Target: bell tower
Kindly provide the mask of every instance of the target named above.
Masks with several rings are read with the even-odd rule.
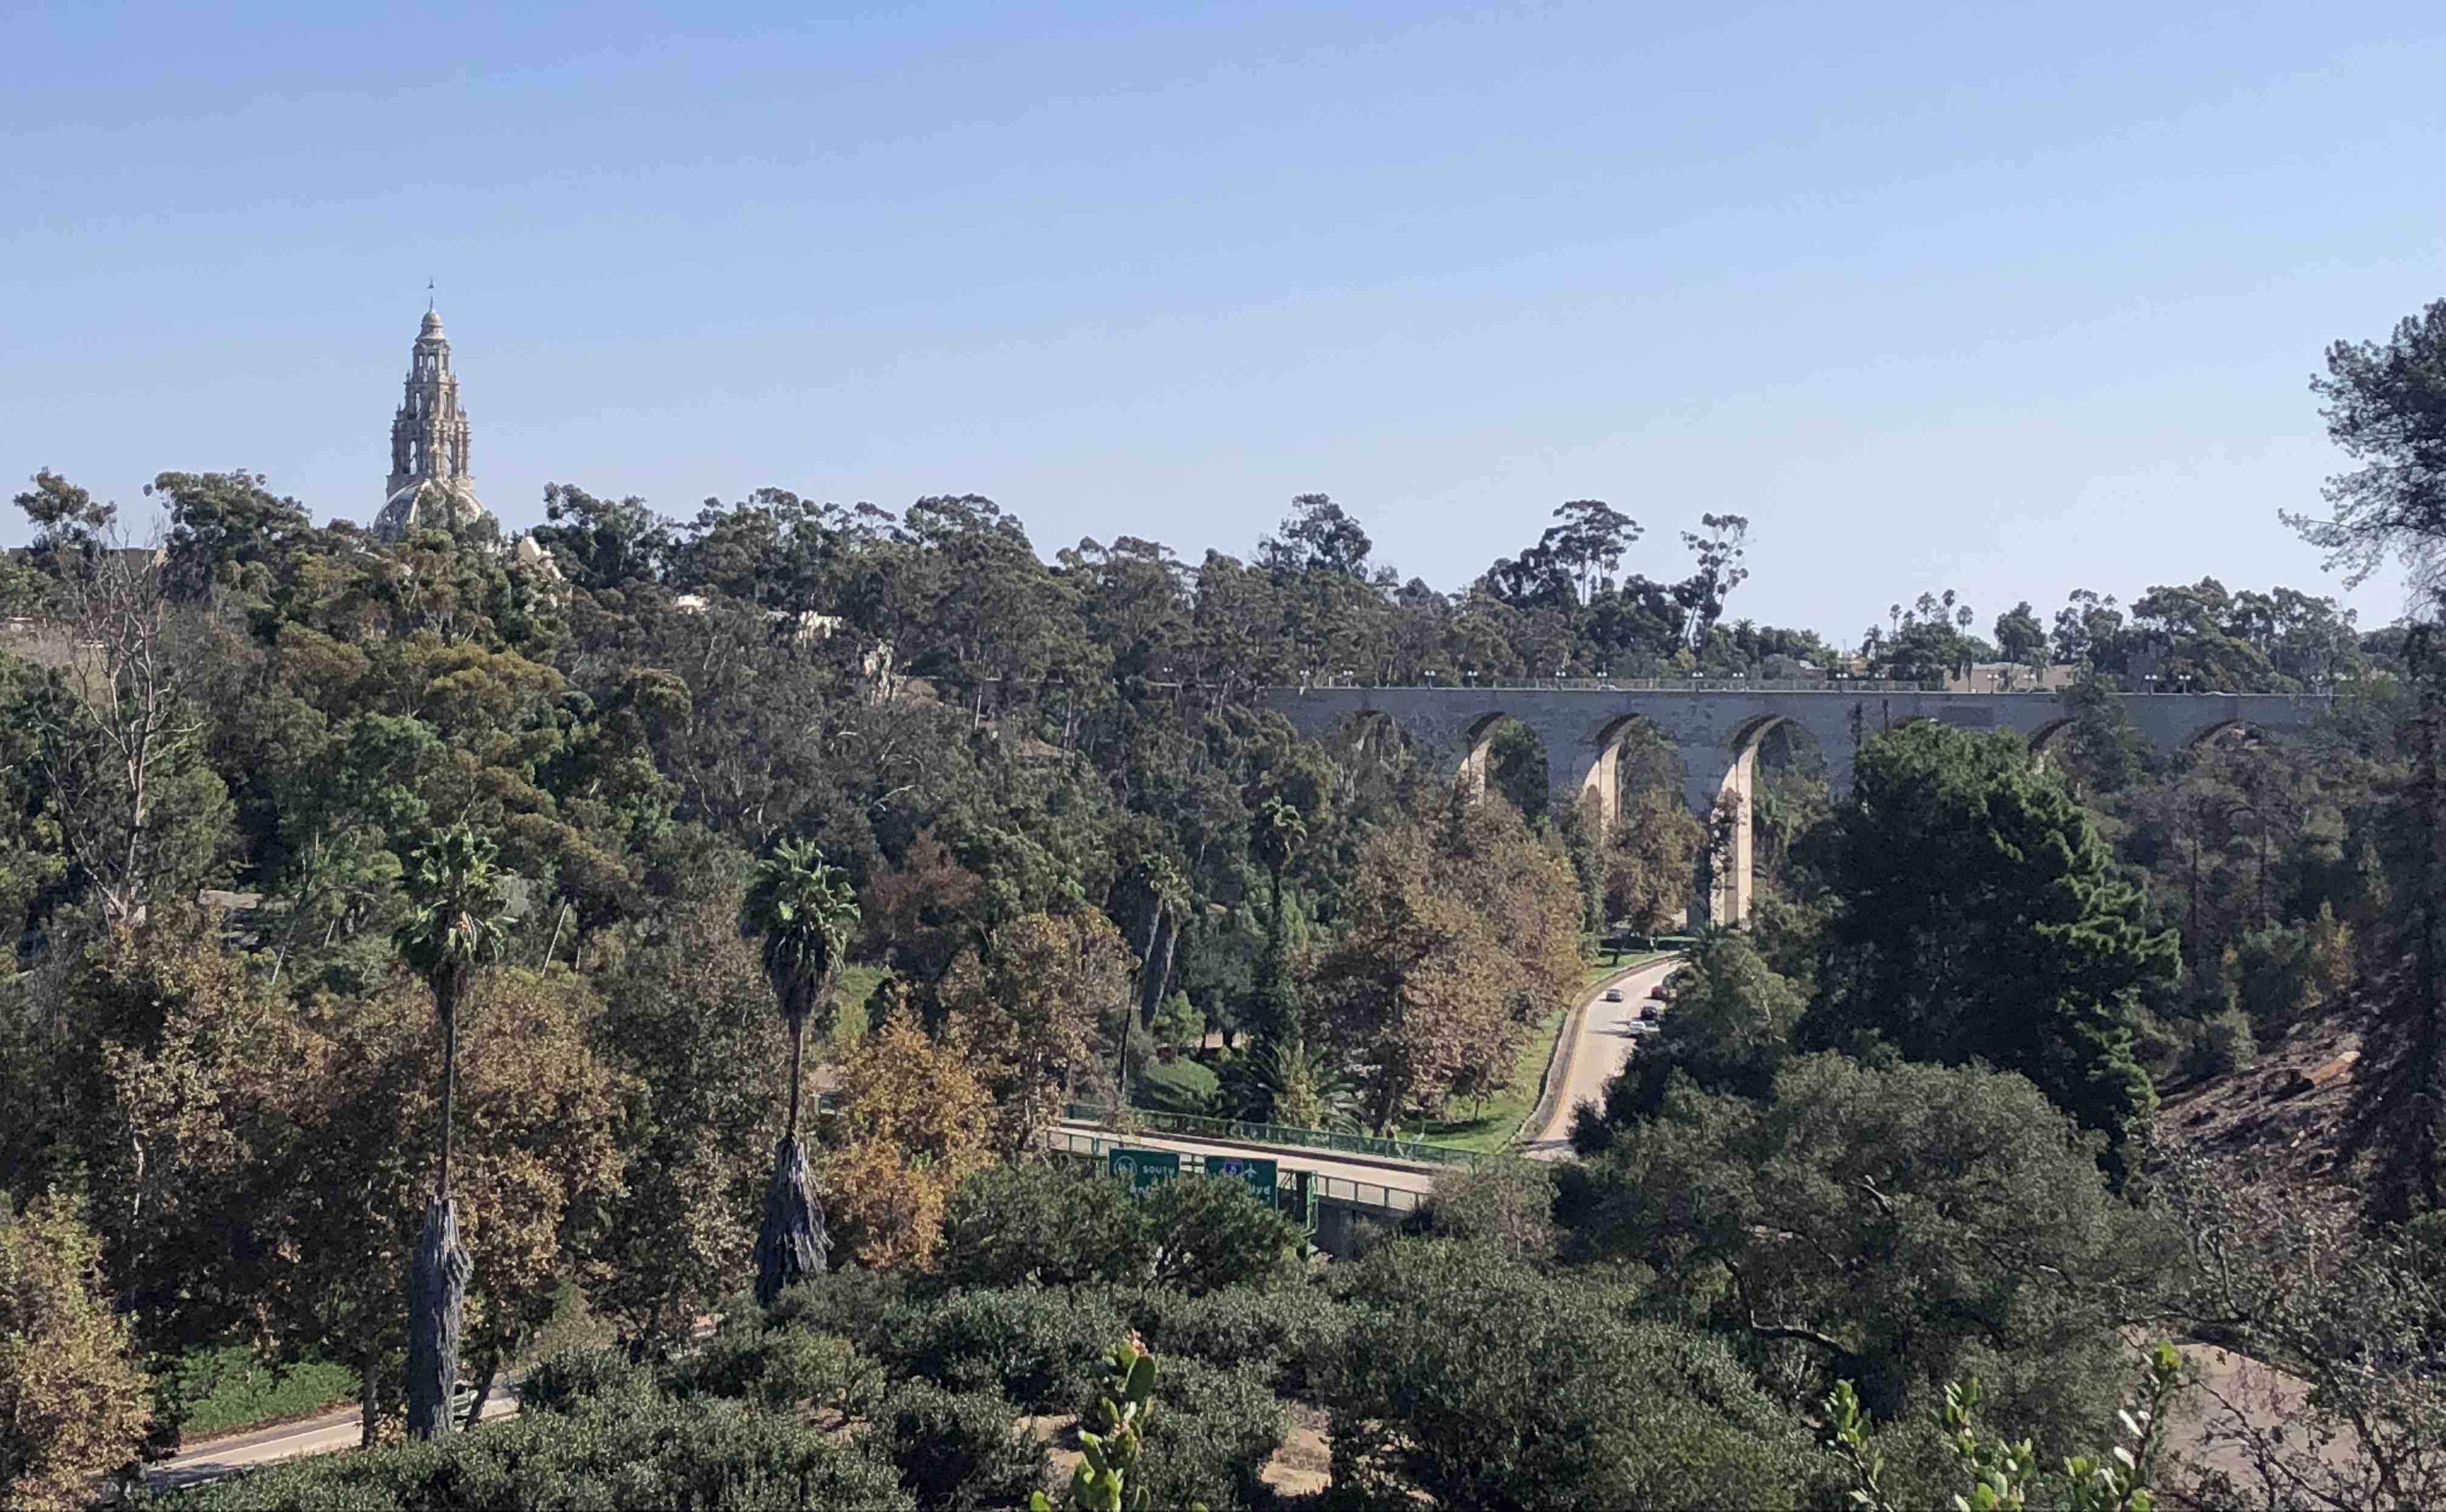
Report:
[[[429,304],[413,346],[402,401],[394,419],[391,437],[391,466],[373,532],[381,539],[397,540],[412,527],[434,528],[470,523],[483,513],[474,492],[470,471],[471,429],[459,401],[458,381],[450,365],[450,346],[440,317]]]

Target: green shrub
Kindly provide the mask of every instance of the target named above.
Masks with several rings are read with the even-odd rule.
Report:
[[[1138,1201],[1143,1260],[1138,1273],[1155,1284],[1199,1293],[1232,1287],[1283,1285],[1294,1282],[1303,1275],[1300,1260],[1308,1245],[1304,1228],[1278,1210],[1264,1204],[1240,1181],[1194,1176],[1167,1183]]]
[[[1267,1291],[1234,1288],[1198,1295],[1154,1287],[1116,1294],[1114,1301],[1150,1348],[1167,1358],[1200,1362],[1221,1370],[1254,1369],[1265,1372],[1273,1391],[1285,1396],[1308,1394],[1310,1359],[1336,1347],[1349,1326],[1350,1311],[1318,1286]]]
[[[958,1293],[933,1302],[908,1301],[889,1311],[883,1328],[890,1337],[882,1357],[896,1376],[920,1378],[956,1391],[994,1391],[1031,1413],[1060,1410],[1074,1405],[1088,1383],[1098,1378],[1111,1339],[1126,1334],[1126,1326],[1108,1302],[1094,1295],[1031,1287]]]
[[[1046,1482],[1049,1463],[1044,1445],[1016,1419],[1011,1404],[995,1392],[951,1392],[923,1382],[894,1388],[857,1436],[862,1448],[894,1465],[904,1487],[923,1509],[954,1512],[1016,1505]]]
[[[180,1505],[212,1512],[429,1512],[503,1507],[683,1507],[704,1512],[914,1512],[889,1465],[790,1416],[730,1401],[601,1398],[570,1414],[526,1413],[476,1432],[291,1462],[185,1495]]]
[[[2132,1021],[2133,1052],[2136,1059],[2158,1075],[2169,1075],[2178,1071],[2190,1048],[2189,1020],[2179,1017],[2163,1017],[2144,1007],[2136,1011]]]
[[[2183,1060],[2184,1073],[2196,1078],[2214,1077],[2248,1069],[2257,1058],[2257,1046],[2249,1017],[2238,1010],[2229,1010],[2198,1021],[2192,1029]]]
[[[1595,1512],[1634,1505],[1760,1510],[1818,1499],[1829,1465],[1796,1421],[1758,1390],[1748,1370],[1722,1343],[1683,1328],[1628,1317],[1628,1295],[1587,1275],[1550,1276],[1483,1244],[1413,1240],[1394,1242],[1358,1265],[1351,1296],[1359,1310],[1346,1342],[1324,1361],[1319,1391],[1329,1411],[1336,1492],[1364,1503],[1402,1503],[1421,1492],[1439,1506],[1516,1506]]]
[[[354,1370],[319,1359],[284,1368],[267,1363],[254,1350],[241,1344],[189,1350],[171,1369],[168,1393],[176,1404],[180,1432],[193,1439],[273,1420],[311,1414],[332,1404],[352,1399],[361,1386]]]
[[[654,1385],[651,1372],[615,1350],[575,1345],[551,1354],[531,1369],[519,1386],[518,1396],[522,1410],[570,1415],[599,1400],[651,1397]]]
[[[907,1277],[901,1272],[848,1268],[825,1273],[781,1294],[762,1316],[766,1328],[788,1327],[847,1339],[866,1354],[878,1356],[882,1352],[882,1332],[886,1316],[907,1294]],[[743,1296],[724,1308],[724,1318],[754,1317],[758,1312],[752,1299]]]
[[[1557,1186],[1553,1165],[1517,1155],[1503,1155],[1480,1162],[1476,1167],[1438,1175],[1431,1200],[1421,1208],[1415,1221],[1420,1230],[1445,1239],[1489,1241],[1518,1259],[1551,1259],[1560,1233],[1552,1220]]]
[[[1273,1284],[1298,1279],[1307,1236],[1297,1223],[1258,1201],[1242,1182],[1199,1177],[1172,1182],[1139,1197],[1103,1175],[1025,1165],[988,1167],[965,1180],[950,1199],[936,1260],[937,1274],[950,1285],[1000,1287],[1140,1281],[1201,1292],[1223,1287]]]
[[[936,1271],[949,1284],[974,1287],[1008,1287],[1029,1284],[1066,1285],[1094,1280],[1119,1281],[1132,1276],[1140,1262],[1138,1209],[1125,1185],[1101,1174],[1032,1164],[989,1166],[965,1179],[949,1198],[936,1260]]]
[[[1145,1454],[1132,1487],[1145,1487],[1150,1507],[1183,1507],[1197,1502],[1215,1512],[1254,1507],[1266,1499],[1261,1471],[1287,1436],[1288,1414],[1261,1370],[1221,1370],[1199,1360],[1165,1356],[1157,1374],[1155,1394],[1163,1409],[1151,1415],[1144,1430]]]
[[[728,1323],[697,1353],[674,1364],[666,1374],[671,1392],[683,1398],[701,1395],[746,1399],[775,1408],[800,1403],[831,1411],[847,1420],[874,1402],[882,1388],[881,1369],[845,1339],[787,1324],[764,1328],[752,1316]]]
[[[1207,1031],[1206,1017],[1183,992],[1175,992],[1163,999],[1156,1012],[1151,1028],[1157,1042],[1160,1045],[1177,1050],[1193,1050],[1201,1043]]]

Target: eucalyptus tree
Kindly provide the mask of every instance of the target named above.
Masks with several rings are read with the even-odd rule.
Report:
[[[820,850],[808,839],[785,839],[752,868],[740,919],[743,932],[761,941],[762,967],[789,1027],[791,1042],[788,1105],[756,1249],[759,1300],[768,1305],[783,1289],[823,1270],[829,1244],[799,1132],[805,1034],[809,1017],[820,1015],[827,1030],[837,1007],[836,991],[849,943],[860,921],[859,907],[844,872],[823,861]]]
[[[451,1431],[450,1402],[456,1381],[465,1289],[473,1265],[458,1238],[457,1217],[450,1185],[460,1006],[476,969],[499,955],[508,922],[502,911],[504,887],[495,845],[463,824],[443,831],[415,852],[405,881],[414,911],[394,937],[400,955],[427,983],[443,1037],[440,1161],[436,1187],[411,1266],[407,1398],[409,1433],[428,1438]]]

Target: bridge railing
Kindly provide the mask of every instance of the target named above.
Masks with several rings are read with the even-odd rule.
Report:
[[[1304,1175],[1318,1199],[1374,1208],[1388,1213],[1415,1212],[1423,1201],[1422,1194],[1383,1184],[1355,1181],[1314,1171],[1304,1171]],[[1074,1129],[1053,1129],[1045,1134],[1049,1147],[1065,1153],[1101,1159],[1108,1151],[1126,1143],[1123,1138]],[[1181,1152],[1182,1169],[1192,1172],[1203,1172],[1208,1157],[1195,1151]]]
[[[1362,1134],[1132,1108],[1125,1111],[1135,1127],[1148,1132],[1219,1139],[1251,1144],[1309,1148],[1323,1152],[1370,1156],[1422,1164],[1470,1166],[1477,1159],[1474,1152],[1416,1141],[1391,1140]],[[1109,1106],[1075,1103],[1064,1105],[1064,1118],[1077,1123],[1110,1124],[1114,1113]]]

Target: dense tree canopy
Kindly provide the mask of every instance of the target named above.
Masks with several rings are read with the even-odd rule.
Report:
[[[1978,1059],[2025,1074],[2088,1127],[2115,1132],[2154,1105],[2150,1080],[2132,1055],[2132,1020],[2142,988],[2173,976],[2176,940],[2149,926],[2141,892],[2123,876],[2083,812],[2016,740],[1918,721],[1869,741],[1855,760],[1853,795],[1837,809],[1820,840],[1819,865],[1840,903],[1825,927],[1819,970],[1821,999],[1803,1024],[1803,1037],[1816,1044],[1862,1050],[1883,1042],[1911,1058],[1957,1065]]]
[[[137,1457],[149,1417],[146,1382],[130,1356],[127,1323],[110,1310],[97,1284],[101,1246],[69,1204],[47,1198],[23,1210],[0,1193],[0,1495],[10,1506],[36,1509],[82,1507],[89,1503],[88,1477],[99,1468],[116,1469]]]
[[[240,473],[162,473],[160,550],[124,550],[114,508],[47,472],[19,498],[33,542],[0,568],[0,900],[19,967],[0,982],[0,1293],[9,1475],[63,1495],[189,1409],[139,1391],[206,1349],[348,1372],[371,1441],[400,1415],[418,1209],[438,1175],[463,1204],[465,1373],[487,1381],[563,1327],[615,1335],[538,1370],[519,1427],[264,1477],[223,1503],[647,1501],[994,1504],[1044,1478],[1039,1421],[1089,1408],[1108,1352],[1134,1332],[1164,1353],[1143,1484],[1219,1507],[1251,1504],[1295,1415],[1330,1423],[1334,1496],[1389,1505],[1832,1504],[1841,1488],[1815,1435],[1838,1382],[1876,1412],[1895,1484],[1934,1494],[1945,1447],[1918,1426],[1956,1377],[1980,1376],[1989,1426],[2064,1451],[2111,1441],[2119,1328],[2165,1318],[2221,1328],[2316,1372],[2390,1459],[2366,1501],[2418,1501],[2435,1374],[2416,1350],[2346,1337],[2356,1304],[2407,1338],[2431,1318],[2441,1095],[2439,676],[2426,631],[2364,636],[2331,598],[2199,579],[1982,617],[1950,589],[1893,602],[1854,656],[1809,631],[1741,620],[1750,521],[1722,513],[1655,535],[1604,500],[1574,498],[1458,592],[1402,576],[1347,504],[1311,493],[1243,557],[1127,535],[1044,551],[990,498],[945,492],[895,512],[762,489],[672,520],[641,499],[554,483],[533,551],[506,551],[492,521],[380,543]],[[1143,1199],[1043,1151],[1071,1104],[1126,1128],[1124,1102],[1386,1133],[1533,1098],[1597,943],[1682,928],[1741,814],[1691,812],[1679,753],[1634,726],[1609,804],[1557,804],[1547,750],[1516,724],[1493,740],[1477,794],[1382,717],[1303,740],[1254,692],[1308,681],[1457,685],[1535,679],[1947,680],[2002,658],[1981,677],[2075,679],[2044,751],[1928,722],[1860,733],[1853,751],[1768,731],[1750,811],[1757,916],[1686,944],[1657,1030],[1577,1129],[1580,1165],[1485,1161],[1351,1266],[1308,1257],[1301,1225],[1229,1182],[1185,1179]],[[2201,1262],[2260,1242],[2177,1192],[2154,1089],[2232,1088],[2254,1054],[2282,1050],[2323,1076],[2354,1065],[2339,1173],[2377,1227],[2335,1239],[2315,1307],[2207,1296]],[[2431,332],[2415,321],[2384,346],[2337,348],[2322,393],[2355,460],[2316,536],[2353,567],[2435,544],[2421,513]],[[2173,689],[2338,692],[2330,719],[2284,746],[2239,726],[2181,752],[2144,747],[2121,700]],[[768,1169],[820,1196],[838,1274],[805,1264],[747,1300]]]

